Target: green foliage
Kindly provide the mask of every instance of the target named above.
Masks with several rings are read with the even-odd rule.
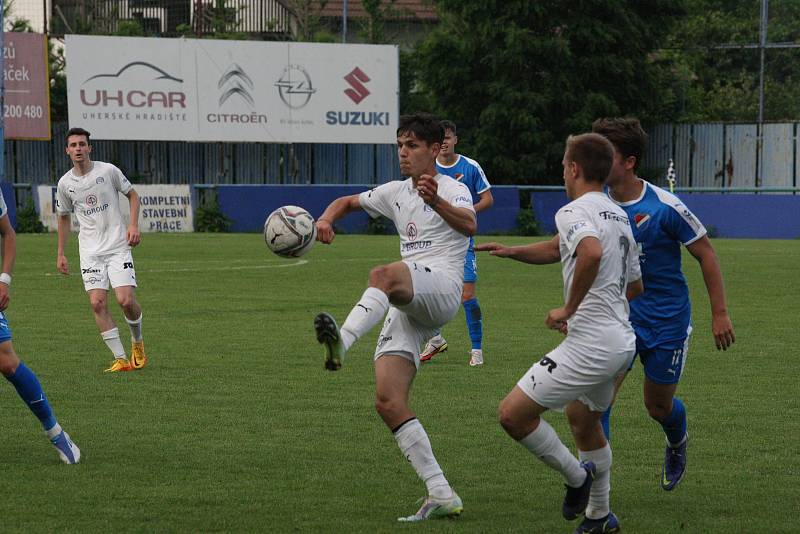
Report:
[[[516,219],[516,235],[527,236],[536,236],[541,235],[541,233],[532,208],[529,207],[520,209]]]
[[[370,218],[368,226],[368,233],[375,235],[386,235],[394,232],[395,228],[392,222],[388,218],[381,216],[377,218]]]
[[[205,232],[216,233],[227,232],[231,229],[232,222],[222,211],[217,201],[216,196],[207,192],[200,206],[195,210],[194,219],[195,232]]]
[[[531,2],[527,1],[442,0],[438,5],[442,23],[419,44],[414,60],[418,73],[413,90],[427,94],[437,105],[430,110],[455,121],[459,126],[460,151],[478,159],[494,183],[522,183],[534,178],[537,183],[557,183],[566,135],[587,130],[597,116],[635,114],[647,120],[658,111],[666,89],[660,82],[662,67],[650,57],[663,43],[669,29],[682,10],[682,2],[663,0],[640,2],[632,0],[569,2],[555,0]]]
[[[29,198],[27,202],[23,208],[18,210],[16,216],[17,226],[16,231],[19,233],[46,233],[48,230],[41,221],[37,212],[32,198]]]
[[[113,34],[117,36],[134,37],[142,37],[147,35],[139,22],[135,20],[120,20],[118,24],[117,29]]]

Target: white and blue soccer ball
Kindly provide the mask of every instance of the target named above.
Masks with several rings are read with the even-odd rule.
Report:
[[[276,254],[283,257],[298,257],[303,255],[311,249],[316,239],[317,231],[314,219],[309,212],[298,206],[289,205],[280,207],[271,213],[265,221],[263,233],[267,247]]]

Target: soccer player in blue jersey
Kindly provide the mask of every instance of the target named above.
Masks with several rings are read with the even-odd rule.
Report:
[[[458,142],[456,126],[452,121],[442,120],[442,125],[445,130],[445,138],[436,161],[436,170],[441,174],[449,176],[466,185],[472,195],[475,212],[478,213],[491,207],[494,201],[490,184],[478,162],[455,152],[455,146]],[[477,279],[477,267],[474,246],[474,238],[471,237],[464,265],[464,280],[462,292],[462,299],[471,346],[469,365],[474,366],[483,366],[482,337],[482,314],[475,291]],[[447,350],[448,345],[440,332],[426,343],[427,344],[420,357],[420,361],[429,361],[437,354]]]
[[[47,398],[36,375],[20,360],[13,347],[11,331],[4,313],[9,304],[9,292],[12,272],[16,257],[16,237],[7,213],[7,206],[0,191],[0,235],[2,254],[2,272],[0,276],[0,372],[14,387],[21,398],[42,424],[45,432],[57,451],[62,461],[68,464],[76,464],[80,458],[80,450],[61,427],[53,414]]]
[[[646,146],[647,136],[636,118],[605,118],[594,121],[593,130],[611,141],[615,150],[614,164],[607,182],[609,197],[624,209],[630,220],[634,237],[639,247],[645,293],[631,303],[630,319],[636,332],[637,352],[644,368],[644,403],[650,416],[662,425],[667,441],[661,484],[664,490],[672,490],[682,479],[686,470],[687,428],[686,407],[675,395],[684,367],[691,330],[691,307],[687,284],[681,269],[681,244],[699,262],[711,305],[712,317],[712,332],[718,350],[727,350],[735,340],[733,327],[728,314],[724,287],[719,262],[703,225],[678,197],[637,177],[636,172]],[[604,416],[603,425],[605,433],[609,435],[609,409]],[[624,377],[617,384],[618,391]]]

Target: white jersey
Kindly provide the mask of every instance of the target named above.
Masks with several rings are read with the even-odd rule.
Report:
[[[413,185],[412,178],[401,181],[395,181],[383,184],[359,195],[359,204],[373,218],[383,215],[393,221],[400,237],[400,250],[402,259],[417,262],[430,268],[441,272],[461,286],[463,282],[464,260],[470,238],[454,229],[428,205],[424,202]],[[471,195],[467,187],[450,177],[438,173],[435,178],[438,184],[438,195],[443,199],[455,207],[468,209],[474,212]]]
[[[113,253],[130,249],[127,241],[126,228],[119,204],[119,193],[127,194],[132,188],[131,183],[115,165],[93,160],[91,170],[83,176],[76,176],[72,169],[62,176],[58,183],[57,192],[57,210],[59,214],[75,212],[79,225],[79,248],[81,256],[92,256]]]
[[[560,240],[560,248],[565,300],[567,300],[573,279],[576,262],[575,252],[580,240],[589,236],[597,238],[602,245],[602,257],[597,277],[572,318],[568,322],[568,338],[580,339],[586,342],[598,342],[609,328],[619,328],[624,338],[634,340],[633,331],[629,321],[629,306],[626,297],[627,284],[641,278],[637,248],[628,218],[623,210],[601,192],[589,192],[559,209],[555,218]]]

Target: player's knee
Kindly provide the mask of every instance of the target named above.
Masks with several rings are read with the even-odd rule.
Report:
[[[95,314],[103,313],[106,309],[107,303],[106,299],[101,297],[100,297],[90,299],[90,304],[92,309]]]
[[[374,287],[388,294],[391,290],[393,285],[393,279],[391,269],[385,265],[377,266],[372,269],[369,274],[369,283],[370,287]]]
[[[646,408],[651,418],[659,422],[663,421],[670,415],[671,411],[671,403],[669,404],[664,403],[656,401],[647,401],[646,399],[645,404]]]
[[[118,298],[119,305],[127,312],[131,312],[135,311],[137,303],[134,295],[130,294],[131,295],[125,295]]]
[[[404,407],[402,402],[392,398],[384,396],[377,396],[375,400],[375,408],[378,414],[385,420],[392,419],[401,412]]]
[[[15,373],[19,365],[20,361],[16,354],[11,347],[9,342],[7,348],[4,342],[0,348],[0,373],[4,376],[9,376]]]
[[[515,417],[513,411],[507,402],[503,401],[498,407],[498,420],[503,429],[511,436],[515,439],[522,439],[518,437],[522,431],[521,430],[518,418]]]
[[[475,296],[475,292],[474,288],[469,288],[465,286],[462,290],[462,303],[471,300],[476,297]]]

